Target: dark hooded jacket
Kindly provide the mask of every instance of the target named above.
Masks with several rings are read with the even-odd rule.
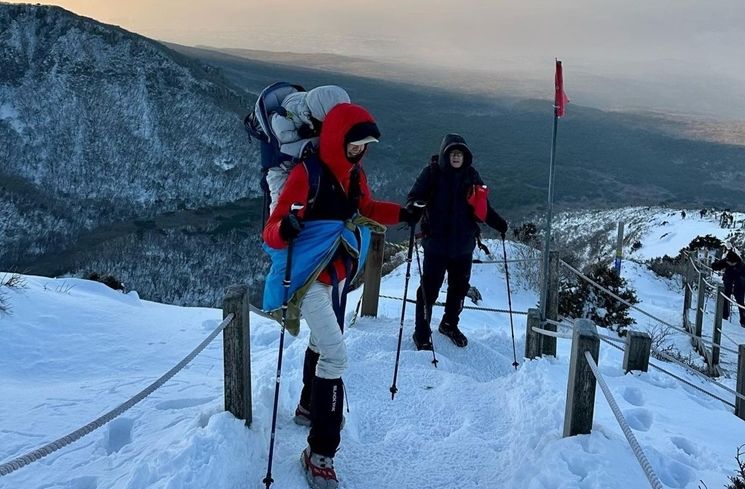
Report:
[[[723,276],[724,292],[728,297],[730,294],[741,295],[745,292],[745,264],[739,254],[729,251],[724,258],[714,261],[711,266],[713,270],[718,271],[724,270]],[[727,261],[735,262],[735,265],[729,265]]]
[[[421,201],[428,202],[420,225],[425,238],[423,244],[425,251],[440,255],[455,256],[470,255],[473,251],[480,231],[477,218],[467,200],[467,195],[471,186],[484,184],[479,174],[472,165],[473,156],[464,138],[456,134],[448,134],[443,138],[438,155],[433,156],[431,163],[420,172],[408,195],[408,202]],[[489,205],[485,223],[501,232],[507,232],[507,223]],[[464,163],[459,169],[453,168],[449,161],[449,152],[459,148],[464,154]]]

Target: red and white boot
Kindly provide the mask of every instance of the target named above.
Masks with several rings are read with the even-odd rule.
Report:
[[[301,463],[304,469],[307,480],[311,489],[337,489],[339,485],[336,473],[334,469],[334,462],[332,457],[328,457],[310,452],[310,447],[308,447],[301,453]]]

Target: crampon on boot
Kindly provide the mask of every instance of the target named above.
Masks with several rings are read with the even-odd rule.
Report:
[[[310,447],[306,447],[301,456],[301,461],[305,474],[307,480],[311,489],[337,489],[339,485],[334,466],[333,458],[317,454],[311,452]]]

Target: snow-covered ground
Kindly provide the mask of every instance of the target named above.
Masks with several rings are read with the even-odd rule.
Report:
[[[687,209],[683,218],[681,210],[658,207],[632,207],[606,210],[567,212],[558,214],[553,226],[557,231],[582,242],[589,240],[593,234],[606,226],[607,230],[606,236],[600,245],[601,253],[606,257],[614,257],[617,234],[617,223],[623,220],[625,238],[624,255],[631,259],[641,261],[666,255],[674,257],[697,236],[711,235],[725,241],[735,239],[741,242],[745,226],[745,214],[733,212],[733,227],[725,228],[720,226],[721,211],[708,209],[705,215],[700,216],[700,209]],[[642,242],[642,248],[631,252],[631,245],[636,241]]]
[[[382,298],[378,318],[360,318],[346,332],[351,366],[345,376],[350,410],[335,463],[344,489],[556,488],[648,488],[648,483],[599,389],[597,393],[593,433],[562,439],[570,341],[559,340],[557,358],[523,361],[525,316],[514,316],[518,369],[514,371],[509,315],[467,310],[462,314],[462,328],[469,338],[469,346],[461,350],[436,332],[434,338],[440,367],[433,368],[431,352],[417,352],[411,339],[414,306],[408,305],[395,401],[390,396],[401,302]],[[134,395],[182,359],[220,323],[221,310],[182,308],[142,301],[133,293],[124,295],[97,283],[80,280],[26,277],[27,288],[7,291],[12,315],[0,316],[0,464],[77,429]],[[220,336],[185,369],[148,398],[111,423],[71,445],[0,480],[1,489],[261,488],[266,469],[279,332],[277,325],[252,314],[251,326],[254,421],[250,428],[223,411],[222,346]],[[709,489],[722,488],[734,469],[737,446],[745,443],[745,424],[723,404],[655,370],[642,374],[622,374],[622,353],[602,343],[599,365],[621,408],[665,487],[696,489],[703,480]],[[286,337],[273,477],[277,489],[307,488],[298,461],[308,432],[290,419],[300,393],[303,354],[307,341],[307,327],[298,338]],[[643,307],[665,318],[679,321],[683,295],[676,283],[657,278],[641,265],[626,263],[623,273],[637,289]],[[496,264],[475,264],[472,280],[483,296],[482,307],[506,308],[505,276]],[[405,268],[401,266],[382,280],[381,295],[402,295]],[[536,303],[536,294],[513,286],[513,308],[524,311]],[[696,384],[706,384],[672,364],[664,367]],[[410,298],[418,280],[415,263]],[[354,305],[361,291],[354,291],[348,302]],[[435,308],[433,324],[438,322],[443,310]]]

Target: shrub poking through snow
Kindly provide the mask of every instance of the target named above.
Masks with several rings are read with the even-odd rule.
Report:
[[[11,310],[7,296],[7,289],[22,289],[27,287],[24,277],[16,273],[10,273],[8,274],[3,274],[0,278],[0,314],[10,314]]]
[[[745,461],[742,460],[743,455],[745,455],[745,452],[742,451],[745,445],[741,445],[737,451],[736,459],[738,466],[735,475],[729,476],[730,482],[726,487],[728,489],[745,489]]]
[[[559,312],[562,316],[574,318],[587,318],[593,321],[596,325],[623,333],[635,321],[628,315],[629,306],[619,301],[585,281],[574,277],[562,278],[560,283],[559,304]],[[628,286],[627,281],[618,275],[615,270],[601,263],[592,265],[585,270],[586,275],[596,282],[632,304],[639,303],[634,289]]]
[[[101,275],[95,272],[93,272],[86,275],[86,279],[95,281],[100,282],[115,290],[124,291],[125,287],[124,283],[117,278],[112,275]]]

